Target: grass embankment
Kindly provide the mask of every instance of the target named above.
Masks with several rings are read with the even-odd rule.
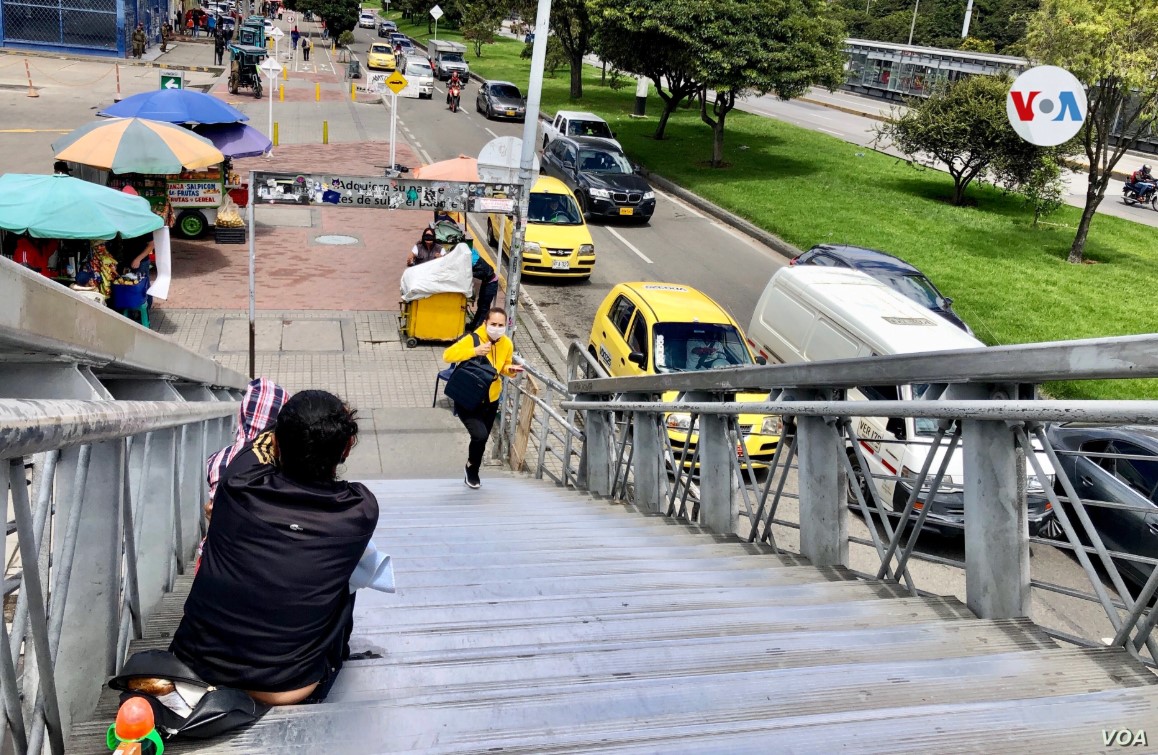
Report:
[[[713,170],[704,165],[711,152],[711,135],[694,110],[679,110],[671,119],[664,142],[652,140],[660,101],[652,96],[647,120],[630,118],[634,103],[633,80],[617,91],[601,85],[599,70],[587,68],[582,102],[569,101],[569,75],[564,68],[544,80],[542,109],[549,114],[562,107],[589,109],[607,118],[632,159],[802,248],[827,241],[886,249],[919,267],[929,275],[986,344],[1008,344],[1154,332],[1158,327],[1158,296],[1154,291],[1158,261],[1154,228],[1107,216],[1096,217],[1087,248],[1088,264],[1076,266],[1065,262],[1080,210],[1067,206],[1048,218],[1048,225],[1032,228],[1032,215],[1019,198],[984,185],[970,188],[971,207],[954,207],[946,202],[953,185],[947,173],[915,169],[896,159],[829,136],[772,119],[736,112],[728,117],[726,155],[731,167]],[[471,69],[484,77],[510,80],[525,89],[530,62],[519,57],[523,43],[503,38],[477,58],[468,51]],[[1068,398],[1158,398],[1158,380],[1121,380],[1049,385],[1051,395]],[[426,27],[401,24],[403,32],[425,41]],[[439,39],[462,39],[455,31],[439,29]]]

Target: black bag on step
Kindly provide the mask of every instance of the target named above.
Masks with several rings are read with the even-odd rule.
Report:
[[[464,409],[473,410],[489,398],[490,386],[499,374],[486,357],[474,356],[458,364],[445,385],[444,393]],[[481,342],[478,333],[472,332],[471,337],[476,348]]]
[[[169,651],[150,650],[136,653],[127,660],[120,674],[109,681],[110,688],[121,692],[120,703],[131,697],[142,697],[152,706],[157,731],[163,739],[182,738],[206,738],[218,736],[255,722],[269,710],[269,706],[258,703],[242,690],[224,687],[215,687],[206,683]],[[187,715],[182,715],[170,708],[158,696],[129,689],[130,680],[147,678],[160,679],[188,684],[203,689],[204,693]]]

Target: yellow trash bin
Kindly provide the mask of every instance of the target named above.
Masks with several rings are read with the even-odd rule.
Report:
[[[413,348],[421,341],[453,342],[465,333],[466,309],[467,296],[460,293],[440,293],[425,298],[403,303],[401,318],[400,329],[407,346]]]

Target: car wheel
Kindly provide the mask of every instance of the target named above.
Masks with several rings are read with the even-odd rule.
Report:
[[[589,219],[589,213],[588,200],[583,194],[576,192],[579,206],[582,215],[585,221]]]
[[[549,144],[548,137],[545,135],[543,139],[543,149],[545,152]]]
[[[848,448],[847,453],[854,474],[847,481],[847,501],[849,506],[859,509],[859,504],[856,494],[856,488],[859,487],[866,504],[871,507],[873,498],[868,487],[869,482],[860,465],[858,457],[854,450]]]
[[[493,111],[488,101],[486,109],[486,113],[485,113],[487,120],[493,120],[494,118]]]

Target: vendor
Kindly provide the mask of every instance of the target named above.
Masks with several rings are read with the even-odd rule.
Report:
[[[141,278],[148,278],[151,267],[151,256],[154,251],[154,241],[151,233],[133,238],[122,239],[120,261],[122,273],[135,273]]]
[[[445,250],[437,244],[434,229],[428,228],[423,231],[421,239],[419,243],[413,246],[408,256],[407,265],[409,267],[444,256]]]

